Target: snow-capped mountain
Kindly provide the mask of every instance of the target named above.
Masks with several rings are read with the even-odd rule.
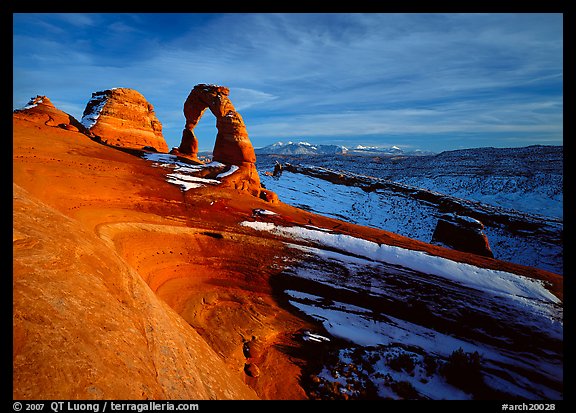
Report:
[[[403,155],[405,153],[402,149],[395,145],[388,148],[375,146],[370,146],[358,145],[349,150],[347,153],[372,155],[377,154]]]
[[[261,148],[255,149],[256,154],[300,155],[334,154],[341,154],[346,153],[348,149],[345,147],[337,145],[333,145],[311,144],[307,142],[294,142],[290,141],[286,143],[280,142]]]
[[[288,141],[290,142],[279,142],[260,148],[255,149],[256,155],[323,155],[346,154],[377,156],[399,156],[403,155],[410,156],[420,156],[434,154],[431,152],[416,150],[406,151],[395,145],[389,147],[373,146],[357,145],[353,147],[348,147],[340,145],[312,144],[304,141],[296,142]]]

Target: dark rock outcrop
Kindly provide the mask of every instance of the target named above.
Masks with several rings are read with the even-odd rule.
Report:
[[[465,216],[461,216],[454,214],[443,214],[439,219],[432,237],[432,243],[440,244],[460,251],[472,253],[488,257],[493,258],[493,254],[490,247],[488,239],[484,232],[484,225],[476,219]]]
[[[260,370],[256,364],[252,363],[246,363],[245,366],[244,370],[247,375],[254,378],[258,378],[260,375]]]

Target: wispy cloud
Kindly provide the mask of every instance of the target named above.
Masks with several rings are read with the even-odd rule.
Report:
[[[24,105],[32,94],[43,93],[68,108],[84,107],[92,91],[118,86],[131,87],[140,91],[155,107],[171,147],[177,145],[183,123],[182,105],[191,88],[198,83],[217,83],[230,87],[232,100],[246,121],[252,140],[263,143],[282,137],[305,136],[322,138],[350,136],[374,138],[376,134],[443,134],[447,147],[455,144],[449,137],[484,133],[487,141],[502,132],[512,136],[515,131],[531,143],[530,132],[547,142],[561,143],[562,123],[562,16],[558,14],[261,14],[172,15],[168,14],[66,14],[14,15],[14,105]]]
[[[561,117],[555,113],[549,114],[537,111],[523,112],[521,107],[504,107],[497,111],[486,108],[480,111],[475,107],[473,112],[451,106],[433,110],[400,109],[357,111],[326,114],[315,114],[297,115],[287,120],[280,117],[273,118],[264,123],[255,122],[248,130],[257,137],[273,134],[277,137],[288,138],[295,135],[308,137],[329,136],[389,135],[414,134],[435,134],[481,132],[532,132],[562,134]],[[521,117],[517,113],[524,113]],[[518,105],[526,107],[529,105]]]

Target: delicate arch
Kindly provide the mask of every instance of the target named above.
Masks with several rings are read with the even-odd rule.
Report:
[[[241,165],[245,163],[256,163],[256,157],[242,118],[236,110],[228,97],[229,89],[223,86],[200,84],[193,88],[184,104],[184,113],[186,120],[185,127],[183,131],[181,143],[178,149],[180,153],[196,158],[198,151],[198,141],[193,131],[206,110],[209,109],[216,118],[217,135],[213,152],[213,160],[227,164]]]

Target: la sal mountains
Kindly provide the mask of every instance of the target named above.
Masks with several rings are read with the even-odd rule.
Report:
[[[342,155],[346,154],[355,155],[361,155],[398,156],[402,155],[413,156],[429,155],[433,152],[418,150],[404,150],[397,146],[384,147],[374,146],[357,145],[353,147],[349,147],[340,145],[322,144],[312,144],[305,141],[292,142],[294,141],[282,142],[280,141],[273,144],[263,147],[255,149],[256,154],[277,155],[329,155],[333,154]]]

